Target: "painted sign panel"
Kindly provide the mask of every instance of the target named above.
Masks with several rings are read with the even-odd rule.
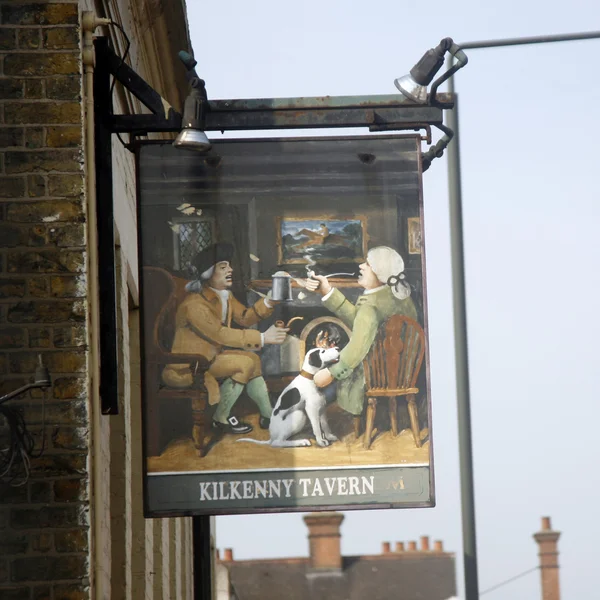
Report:
[[[150,516],[360,508],[421,507],[434,504],[428,362],[420,152],[419,136],[379,136],[373,137],[236,140],[216,142],[208,156],[180,150],[165,142],[142,144],[138,150],[139,224],[146,513]]]

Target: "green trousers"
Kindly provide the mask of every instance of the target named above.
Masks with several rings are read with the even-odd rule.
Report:
[[[222,384],[220,388],[220,400],[213,417],[214,420],[222,423],[226,423],[232,409],[244,389],[244,385],[227,378]],[[246,386],[246,391],[249,397],[255,402],[259,409],[261,416],[267,418],[271,418],[272,409],[266,384],[265,379],[261,376],[250,380]]]

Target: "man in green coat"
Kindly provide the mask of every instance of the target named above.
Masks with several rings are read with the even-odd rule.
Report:
[[[370,250],[365,260],[359,267],[358,284],[366,290],[354,305],[338,290],[332,287],[326,277],[313,274],[306,282],[306,288],[310,291],[317,291],[323,295],[323,304],[347,325],[351,328],[352,332],[348,344],[342,349],[338,363],[320,371],[315,375],[314,380],[317,386],[324,387],[337,380],[337,403],[353,415],[359,415],[363,412],[365,382],[362,362],[368,353],[380,326],[391,316],[397,314],[404,315],[416,320],[417,315],[414,303],[410,296],[410,287],[404,281],[404,262],[400,255],[392,248],[380,246]]]

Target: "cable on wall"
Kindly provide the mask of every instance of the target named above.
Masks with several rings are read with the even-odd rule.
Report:
[[[41,356],[39,356],[39,363],[35,372],[35,381],[0,397],[0,482],[15,487],[24,486],[30,478],[30,459],[39,457],[45,449],[45,393],[42,402],[42,440],[40,448],[36,450],[35,438],[29,429],[24,419],[22,407],[6,405],[6,402],[13,399],[27,391],[34,388],[47,388],[51,386],[49,372],[42,362]]]

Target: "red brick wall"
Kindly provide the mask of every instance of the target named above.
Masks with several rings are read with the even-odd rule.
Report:
[[[80,41],[78,2],[32,3],[0,0],[0,391],[1,395],[32,380],[37,354],[41,354],[52,375],[53,387],[49,392],[35,391],[9,402],[23,407],[25,421],[39,441],[44,419],[47,446],[42,457],[32,460],[29,483],[19,488],[0,485],[0,597],[7,600],[28,599],[78,600],[89,597],[88,430],[86,340],[86,280],[84,179],[83,172]],[[41,396],[46,393],[45,412]]]
[[[560,537],[560,532],[552,530],[550,517],[542,517],[542,529],[533,535],[534,538],[538,544],[539,548],[540,571],[542,592],[542,600],[560,600],[560,590],[558,553],[558,541]]]

